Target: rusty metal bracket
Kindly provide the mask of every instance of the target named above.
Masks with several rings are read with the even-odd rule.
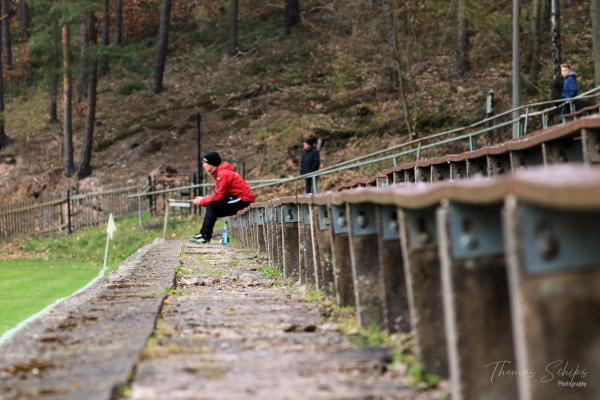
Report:
[[[296,205],[283,205],[282,208],[282,213],[283,221],[286,223],[297,223],[299,219],[298,216],[298,209]]]
[[[555,272],[584,267],[600,267],[600,260],[600,210],[584,211],[570,211],[545,208],[525,203],[518,203],[518,210],[524,267],[527,272],[533,274]]]
[[[265,210],[265,218],[266,222],[270,223],[274,221],[274,212],[272,207],[268,206]]]
[[[319,229],[322,230],[326,230],[330,228],[329,216],[327,207],[323,205],[320,205],[318,210],[319,220]]]
[[[349,204],[353,236],[364,236],[377,234],[377,229],[375,208],[374,204],[365,203],[361,204]]]
[[[254,219],[254,223],[257,225],[264,225],[265,219],[265,212],[264,208],[257,208],[256,210],[255,208]]]
[[[450,247],[452,255],[455,259],[467,259],[476,257],[500,254],[504,253],[504,244],[502,232],[501,211],[501,204],[487,205],[475,205],[456,203],[450,203],[448,210],[448,229],[450,237]]]
[[[308,225],[310,225],[311,220],[310,215],[310,210],[309,205],[305,204],[301,204],[300,207],[302,211],[302,220],[303,224]]]
[[[398,215],[396,207],[392,206],[380,206],[379,211],[381,218],[382,230],[383,235],[383,239],[387,241],[397,240],[400,238],[399,229]]]
[[[337,206],[339,205],[331,205],[331,219],[333,223],[333,230],[335,234],[348,233],[349,229],[348,230],[348,225],[346,217],[345,205]]]
[[[429,207],[429,208],[417,210],[402,210],[405,217],[408,243],[412,249],[421,249],[435,247],[438,243],[436,224],[436,215],[435,213],[436,207]]]

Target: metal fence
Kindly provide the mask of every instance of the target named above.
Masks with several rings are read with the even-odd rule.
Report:
[[[138,207],[137,201],[129,196],[139,192],[140,188],[136,186],[130,186],[100,192],[78,193],[73,194],[70,190],[66,193],[42,199],[30,200],[0,206],[0,239],[29,235],[41,235],[55,233],[69,233],[77,229],[106,222],[110,213],[116,217],[136,214]]]

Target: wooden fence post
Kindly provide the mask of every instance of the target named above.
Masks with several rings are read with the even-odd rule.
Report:
[[[67,190],[67,219],[68,229],[68,233],[71,234],[73,230],[72,227],[72,220],[71,201],[71,190]]]

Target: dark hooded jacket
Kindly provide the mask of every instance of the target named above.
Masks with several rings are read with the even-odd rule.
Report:
[[[213,173],[213,176],[215,184],[215,194],[203,198],[200,203],[201,206],[207,206],[210,202],[221,200],[230,197],[235,198],[239,198],[243,201],[250,203],[255,202],[255,197],[249,185],[234,169],[232,165],[226,162],[222,162]]]
[[[300,171],[301,175],[307,174],[318,170],[320,166],[320,156],[319,151],[314,146],[310,146],[312,147],[308,150],[303,151],[301,162],[301,166]]]

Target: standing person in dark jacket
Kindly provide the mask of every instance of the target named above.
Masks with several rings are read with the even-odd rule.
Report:
[[[202,227],[199,233],[191,238],[190,240],[197,243],[206,243],[210,242],[213,232],[213,228],[217,218],[236,214],[240,210],[245,208],[255,201],[255,197],[248,183],[236,172],[231,164],[222,161],[220,155],[216,152],[209,152],[203,158],[203,168],[205,172],[212,174],[215,184],[215,191],[213,195],[204,197],[200,196],[194,198],[192,203],[207,208]]]
[[[561,98],[566,100],[577,96],[578,92],[576,76],[570,64],[561,64],[561,74],[564,78],[563,85],[563,90]],[[562,106],[561,116],[569,113],[575,111],[575,104],[574,102],[571,110],[570,104],[566,104]]]
[[[320,156],[319,151],[316,146],[317,144],[317,138],[313,136],[310,136],[304,140],[303,145],[303,152],[301,160],[301,165],[300,174],[302,175],[310,173],[318,170],[320,166]],[[316,188],[313,188],[313,179],[309,177],[306,181],[306,193],[314,193]],[[315,180],[316,183],[316,177]]]

